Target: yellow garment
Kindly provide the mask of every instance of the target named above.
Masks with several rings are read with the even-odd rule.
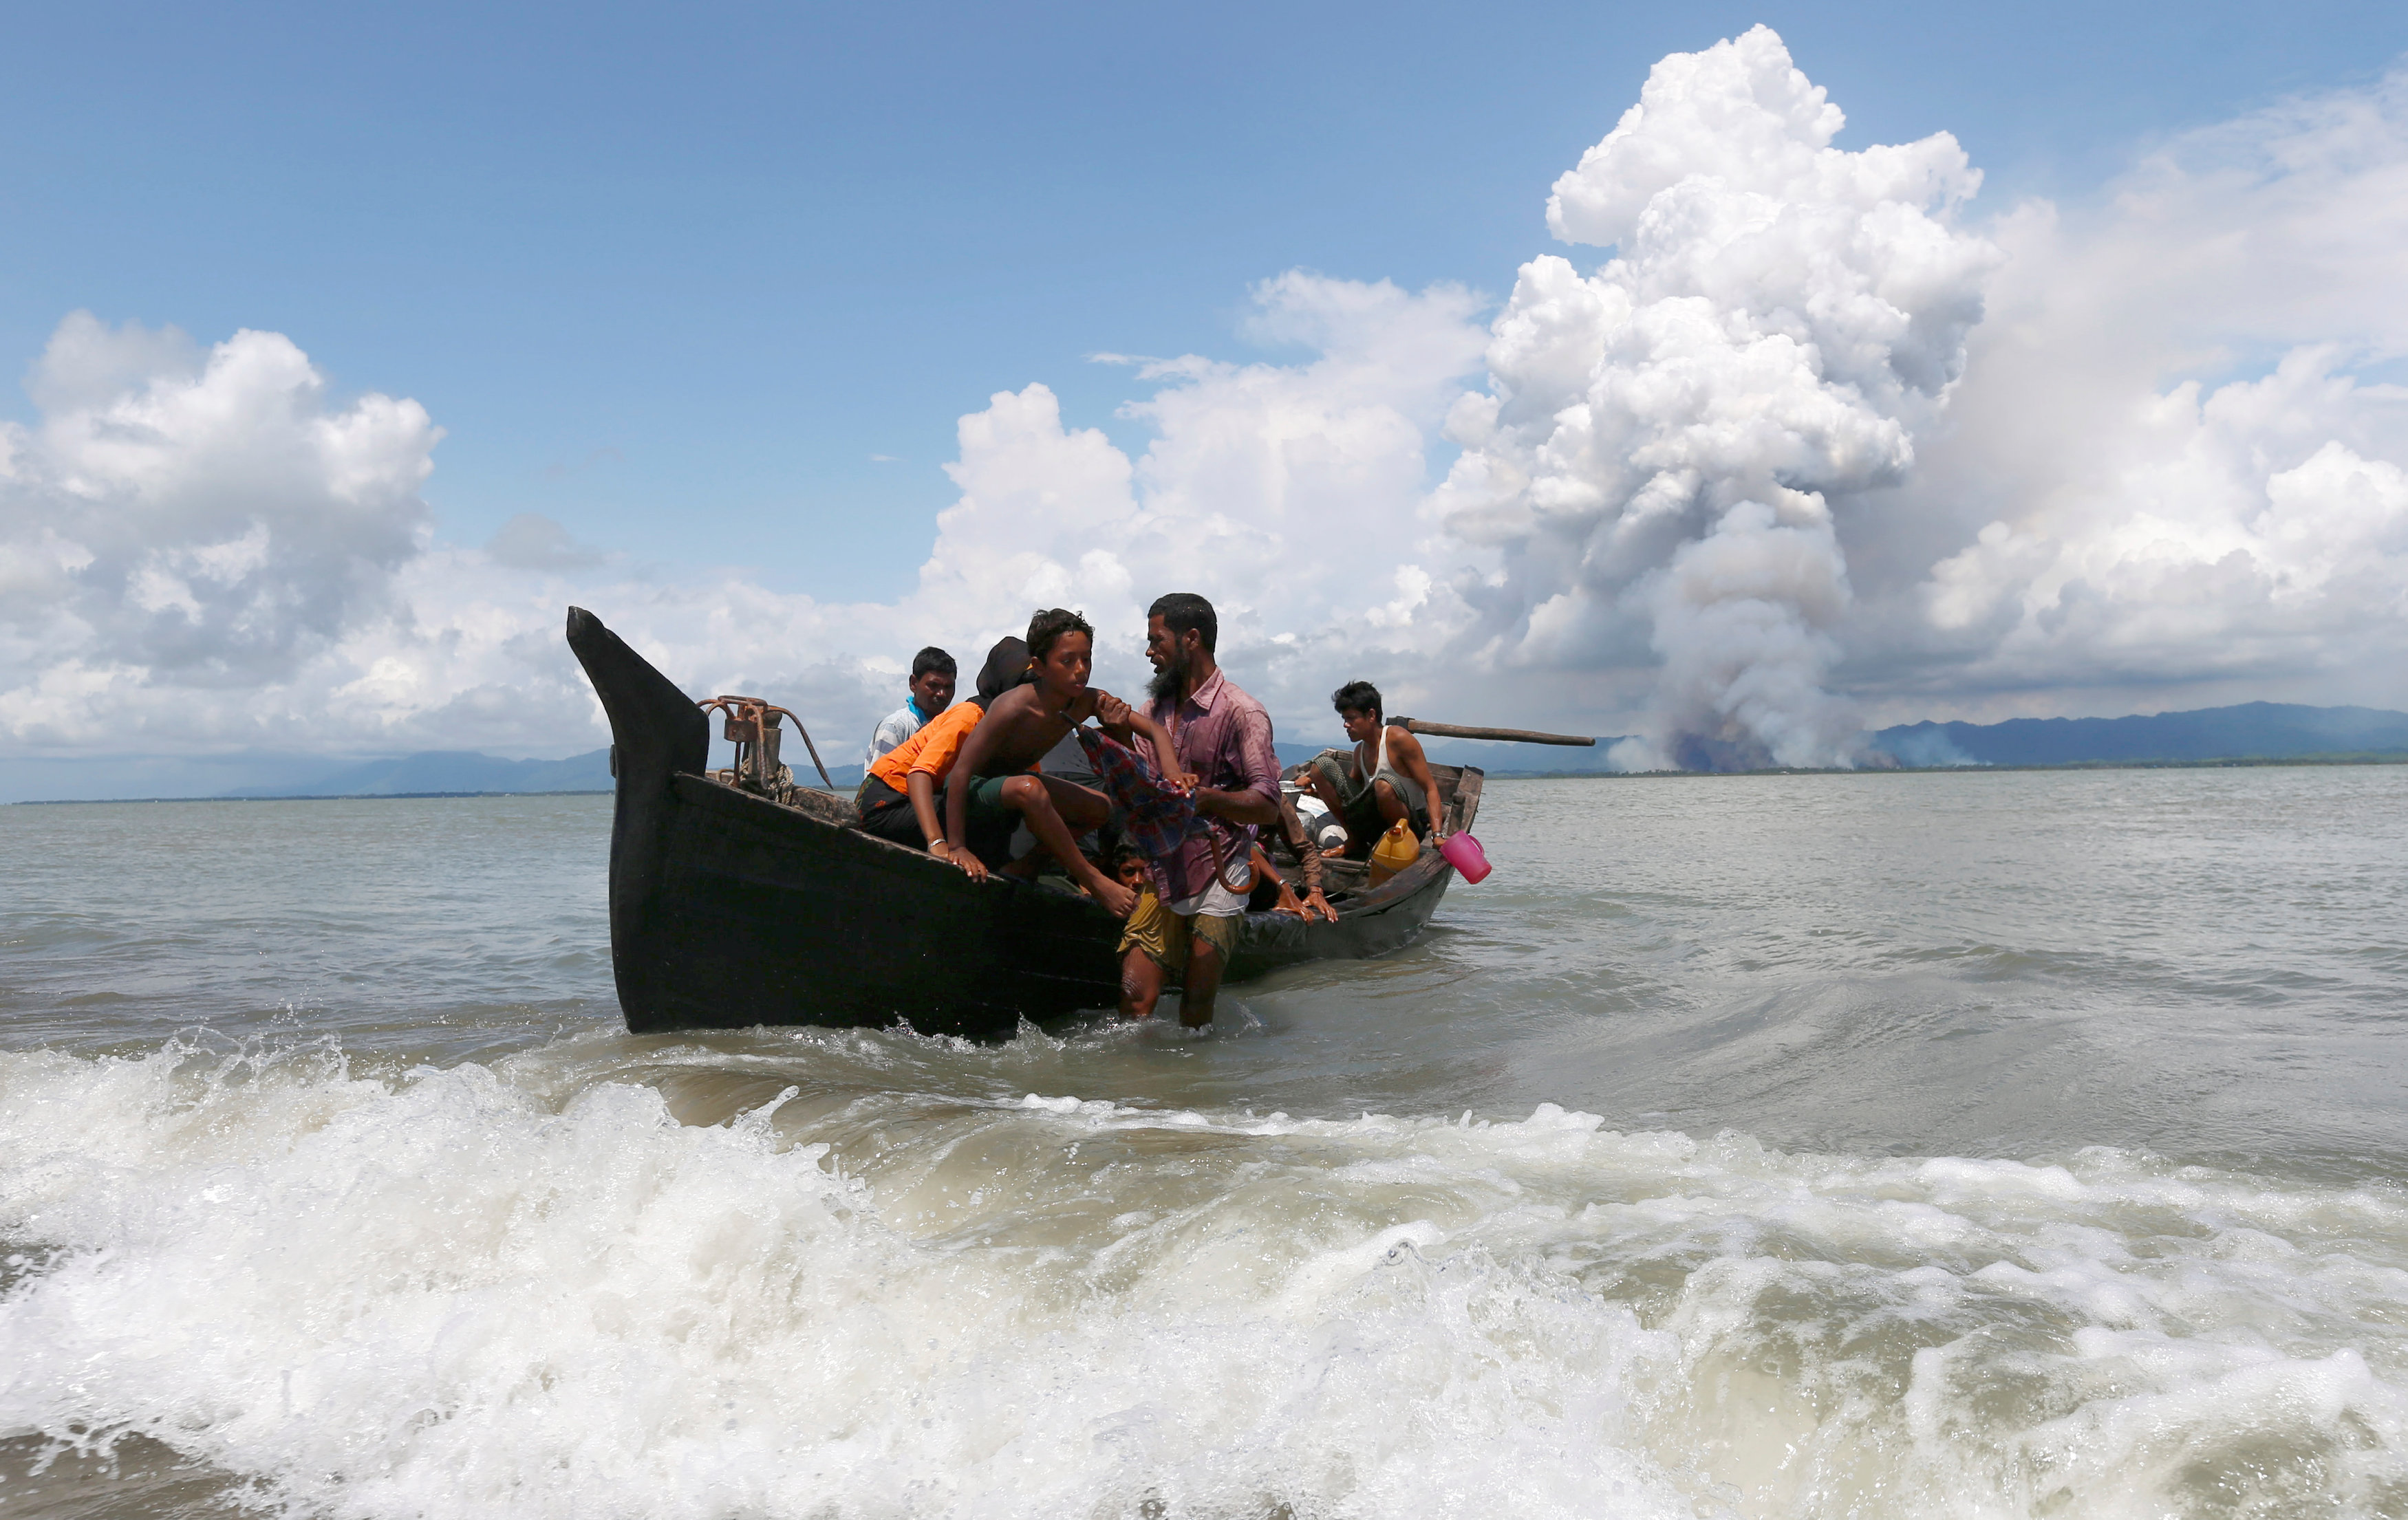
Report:
[[[1220,954],[1225,967],[1236,948],[1242,922],[1239,916],[1181,916],[1168,911],[1150,885],[1141,890],[1138,903],[1125,921],[1116,953],[1124,954],[1136,947],[1168,973],[1182,973],[1188,958],[1191,937],[1201,939]]]

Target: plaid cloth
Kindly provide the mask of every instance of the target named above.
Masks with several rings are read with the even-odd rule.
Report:
[[[1232,891],[1243,892],[1248,887],[1228,881],[1226,863],[1233,857],[1242,862],[1251,877],[1251,852],[1244,842],[1226,840],[1224,828],[1197,810],[1191,798],[1167,785],[1145,754],[1083,725],[1074,731],[1102,788],[1119,810],[1122,834],[1147,859],[1148,866],[1167,902],[1169,893],[1162,865],[1191,838],[1204,837],[1211,846],[1215,875]]]

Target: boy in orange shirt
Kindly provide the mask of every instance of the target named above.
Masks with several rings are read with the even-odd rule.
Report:
[[[855,800],[864,832],[924,850],[931,840],[943,841],[940,791],[956,763],[965,737],[979,724],[991,702],[1030,678],[1027,646],[1021,639],[1008,637],[996,643],[978,676],[977,694],[969,701],[953,704],[909,738],[877,760],[865,777]]]

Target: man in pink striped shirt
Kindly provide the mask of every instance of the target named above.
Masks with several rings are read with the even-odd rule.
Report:
[[[1226,870],[1215,873],[1213,839],[1193,838],[1161,866],[1167,880],[1174,933],[1185,949],[1181,1023],[1197,1029],[1212,1022],[1217,991],[1242,924],[1248,892],[1228,883],[1246,878],[1256,830],[1279,821],[1280,773],[1269,717],[1262,705],[1230,680],[1216,663],[1217,617],[1210,602],[1191,592],[1160,597],[1149,610],[1147,655],[1154,668],[1150,716],[1169,732],[1180,762],[1196,776],[1195,806],[1212,825]],[[1167,968],[1140,959],[1139,974],[1153,986],[1124,987],[1126,998],[1151,1008]]]

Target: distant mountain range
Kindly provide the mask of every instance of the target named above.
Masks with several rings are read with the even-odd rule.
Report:
[[[2318,756],[2408,754],[2408,713],[2351,706],[2319,707],[2258,702],[2209,709],[2114,718],[2014,719],[1987,725],[1929,722],[1884,729],[1870,735],[1871,746],[1907,766],[2044,766],[2090,763],[2296,759]]]
[[[221,794],[229,798],[375,796],[440,793],[515,793],[607,791],[613,788],[607,747],[558,760],[509,760],[474,752],[436,751],[345,766],[303,783],[240,788]]]
[[[2408,756],[2408,713],[2377,709],[2252,703],[2229,707],[2114,718],[2015,719],[1988,725],[1925,722],[1885,729],[1869,735],[1870,747],[1909,767],[2033,766],[2290,759],[2347,755]],[[613,788],[607,747],[558,760],[512,760],[474,752],[437,751],[337,767],[302,783],[239,788],[221,794],[229,798],[371,796],[441,793],[517,793],[608,791]],[[1479,764],[1492,774],[1601,770],[1613,738],[1606,736],[1592,749],[1430,741],[1431,758],[1449,763]],[[1282,764],[1293,764],[1320,753],[1321,746],[1281,743],[1275,746]],[[831,767],[830,780],[847,792],[860,782],[858,764]],[[813,781],[807,760],[798,778]]]
[[[1593,746],[1566,746],[1437,738],[1425,738],[1425,753],[1433,763],[1478,767],[1493,778],[1524,775],[1607,773],[1606,753],[1620,741],[1620,736],[1600,736]],[[1310,760],[1330,747],[1346,748],[1342,735],[1331,746],[1275,744],[1276,756],[1283,766]]]
[[[429,751],[400,758],[344,765],[298,782],[237,788],[218,794],[227,799],[420,795],[448,793],[516,793],[609,791],[615,785],[609,769],[609,750],[604,748],[557,760],[510,760],[476,752]],[[865,769],[857,763],[829,767],[829,784],[847,793],[859,785]],[[1282,765],[1297,763],[1320,753],[1323,746],[1283,743],[1274,746]],[[1433,745],[1434,757],[1458,763],[1481,763],[1481,756],[1468,753],[1460,758],[1436,753],[1441,746]],[[797,779],[809,785],[817,779],[807,758],[796,768]],[[1546,751],[1532,754],[1592,756],[1600,751]],[[1466,751],[1501,749],[1498,746],[1458,746]]]

